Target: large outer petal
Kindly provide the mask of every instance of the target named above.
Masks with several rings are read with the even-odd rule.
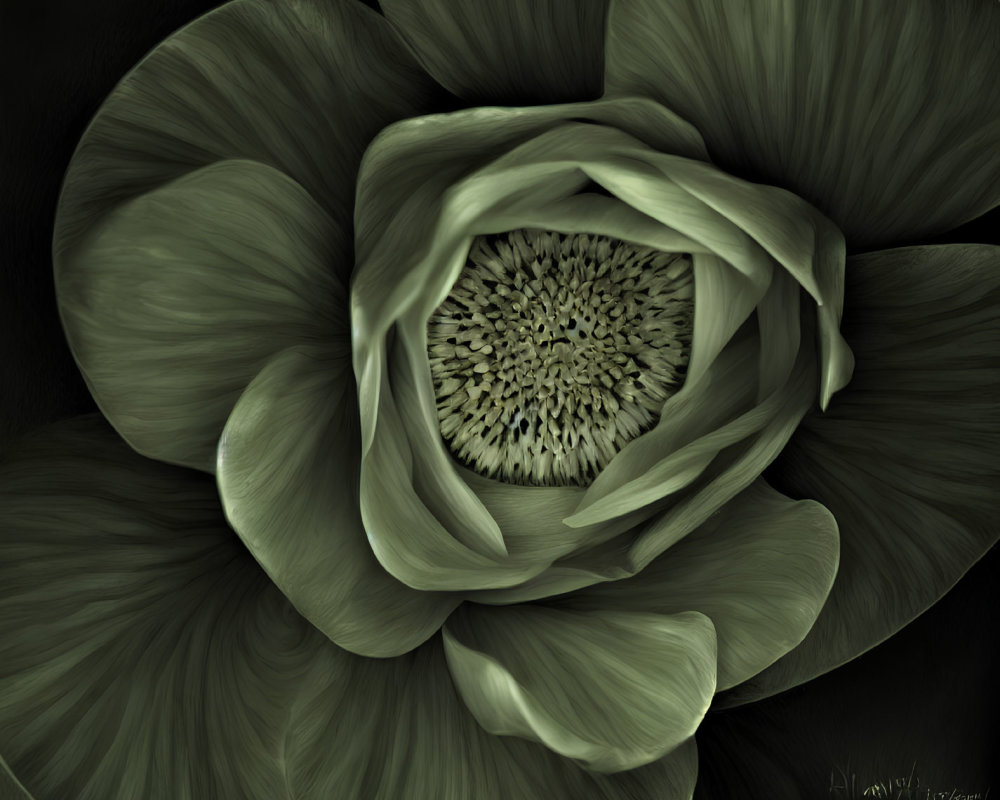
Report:
[[[1000,203],[1000,31],[1000,3],[924,0],[895,3],[863,1],[801,3],[796,0],[671,0],[614,0],[609,11],[606,62],[606,96],[643,95],[656,99],[690,120],[705,138],[715,161],[730,171],[793,190],[835,220],[854,248],[923,237],[957,226]]]
[[[535,744],[485,734],[453,689],[439,638],[398,659],[362,659],[336,647],[297,614],[224,524],[210,477],[146,460],[132,452],[100,419],[77,418],[26,438],[0,471],[0,752],[36,800],[273,800],[292,796],[300,800],[577,800],[581,798],[690,800],[697,763],[692,743],[649,767],[614,776],[595,776]]]
[[[1000,247],[988,245],[949,245],[891,250],[863,255],[849,260],[845,335],[857,353],[857,376],[824,415],[808,416],[771,472],[772,481],[789,495],[817,499],[833,512],[841,531],[841,568],[828,602],[803,644],[754,679],[733,691],[726,702],[747,701],[772,694],[821,674],[881,642],[937,600],[998,539],[1000,504],[1000,420],[997,413],[1000,376]]]
[[[81,140],[66,177],[58,212],[54,248],[59,271],[72,260],[72,252],[91,227],[114,206],[190,171],[224,158],[256,159],[293,177],[338,223],[351,219],[356,173],[363,152],[377,132],[393,121],[432,111],[443,93],[406,52],[391,25],[375,12],[352,0],[234,0],[187,25],[150,52],[120,83],[103,104]],[[330,256],[346,280],[353,260],[349,238]]]
[[[381,0],[380,5],[387,17],[397,25],[431,75],[470,105],[523,105],[577,101],[597,98],[603,87],[603,59],[604,25],[607,0],[464,0],[460,3],[443,0]]]
[[[121,204],[103,218],[83,245],[58,261],[56,288],[66,336],[92,393],[105,416],[137,451],[156,459],[212,472],[218,438],[237,397],[270,356],[288,346],[302,342],[322,343],[347,338],[347,295],[330,262],[349,234],[293,180],[275,169],[253,161],[227,159],[190,172],[159,188]]]

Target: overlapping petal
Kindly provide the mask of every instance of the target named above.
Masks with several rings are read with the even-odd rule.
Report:
[[[358,377],[363,451],[362,510],[373,549],[386,569],[414,588],[485,589],[516,585],[538,574],[550,562],[525,548],[508,552],[487,509],[472,495],[440,438],[426,357],[426,317],[441,300],[464,264],[471,237],[489,226],[494,215],[524,218],[531,210],[567,201],[588,182],[576,165],[588,153],[594,160],[613,129],[580,123],[557,129],[566,117],[633,123],[639,135],[697,155],[701,145],[689,127],[666,110],[639,100],[535,109],[489,109],[404,122],[385,132],[368,152],[360,177],[357,222],[359,268],[352,284],[352,324],[355,370]],[[609,213],[606,206],[583,197],[575,209],[592,211],[606,224],[621,220],[639,230],[655,229],[656,221],[642,215]],[[571,129],[582,132],[576,159],[558,152]],[[662,226],[657,230],[661,240],[676,235]],[[389,348],[387,334],[394,325],[394,341]]]
[[[554,587],[542,573],[551,562],[526,563],[515,553],[497,547],[488,509],[466,497],[470,486],[488,489],[495,506],[512,508],[501,493],[528,497],[528,488],[468,482],[441,442],[426,352],[426,319],[459,277],[472,236],[517,221],[529,226],[532,212],[549,221],[567,219],[569,209],[596,217],[595,226],[611,231],[616,223],[694,251],[696,295],[693,367],[684,390],[668,402],[684,405],[700,419],[698,434],[679,441],[673,414],[666,407],[660,427],[624,448],[586,492],[562,488],[540,527],[554,531],[552,514],[573,494],[580,504],[565,518],[564,542],[546,537],[545,553],[565,558],[580,543],[593,547],[628,529],[614,525],[622,516],[656,512],[653,504],[688,487],[722,451],[748,437],[745,468],[715,470],[729,498],[750,484],[749,465],[781,448],[768,437],[787,434],[815,396],[799,379],[819,360],[821,401],[842,386],[850,375],[850,353],[837,332],[842,293],[843,239],[830,222],[789,192],[730,179],[703,162],[661,152],[644,143],[655,110],[644,102],[624,101],[558,108],[567,122],[552,117],[554,109],[484,110],[418,120],[394,126],[374,144],[362,168],[358,207],[359,267],[352,289],[352,329],[363,436],[362,492],[366,526],[380,560],[397,577],[415,587],[487,591],[491,603],[511,594],[523,596],[525,582]],[[803,287],[821,310],[814,316],[820,347],[801,352],[773,333],[773,313],[766,323],[769,352],[756,350],[749,365],[744,354],[728,353],[724,394],[707,379],[710,368],[765,296],[792,296],[798,321],[797,296],[775,284],[785,281]],[[573,584],[588,572],[605,580],[638,570],[670,542],[659,524],[640,536],[639,550],[609,563],[568,570]],[[661,109],[660,120],[677,128],[671,144],[698,156],[697,144],[669,113]],[[583,191],[589,178],[612,192],[611,200]],[[468,511],[465,525],[456,524],[451,498]],[[706,515],[719,487],[696,503]],[[705,519],[694,514],[677,539]],[[593,528],[585,542],[568,528]],[[745,378],[733,392],[727,380],[737,374]],[[602,121],[614,112],[615,127],[580,120]],[[770,392],[760,397],[761,379],[768,380]],[[573,224],[577,229],[590,221],[578,216]],[[482,132],[487,144],[469,138]],[[626,125],[636,121],[636,137]],[[741,397],[747,404],[730,408]]]
[[[790,189],[833,219],[855,248],[924,238],[979,216],[1000,201],[1000,85],[989,77],[1000,71],[1000,6],[973,2],[943,3],[927,0],[889,5],[854,1],[817,5],[788,0],[748,3],[737,0],[613,0],[609,8],[606,56],[606,97],[640,95],[658,100],[691,121],[705,137],[714,161],[731,172]]]
[[[203,798],[246,800],[355,798],[434,800],[508,800],[651,797],[690,800],[697,764],[692,742],[647,767],[616,775],[595,775],[536,744],[484,732],[455,693],[439,638],[398,659],[357,658],[340,649],[298,615],[224,523],[211,477],[146,460],[129,449],[101,419],[79,418],[29,436],[0,469],[0,751],[22,784],[35,796],[100,800]]]
[[[525,605],[501,608],[467,606],[450,619],[444,631],[445,654],[458,690],[474,716],[488,732],[498,735],[513,735],[541,742],[554,751],[598,771],[613,772],[635,768],[663,757],[693,735],[714,695],[716,647],[714,626],[705,615],[689,611],[670,615],[640,612],[591,611],[584,613]]]
[[[394,121],[433,111],[444,93],[414,61],[392,27],[381,15],[353,0],[270,2],[266,0],[234,0],[188,24],[149,53],[114,89],[84,134],[65,179],[57,217],[54,247],[57,263],[69,262],[93,226],[118,204],[196,169],[224,159],[251,159],[273,167],[294,179],[341,225],[351,218],[357,169],[363,152],[377,132]],[[349,238],[329,257],[344,281],[353,263]]]
[[[814,501],[792,501],[758,480],[699,528],[672,547],[632,578],[593,586],[550,602],[564,608],[585,611],[648,612],[665,615],[697,610],[713,622],[718,642],[718,689],[727,689],[753,676],[797,645],[811,628],[830,590],[838,565],[838,529],[832,513]]]
[[[602,93],[603,80],[604,24],[607,0],[578,0],[570,7],[558,0],[472,0],[458,4],[437,0],[381,0],[380,5],[387,18],[396,25],[431,76],[470,105],[531,105],[594,99]]]
[[[355,391],[346,343],[337,354],[302,346],[291,348],[273,358],[242,394],[226,424],[218,454],[218,489],[228,520],[268,575],[303,615],[337,644],[359,655],[385,657],[407,652],[433,635],[462,598],[453,594],[414,591],[387,573],[373,555],[362,524],[359,504],[360,448]]]
[[[294,343],[327,341],[347,336],[346,297],[331,260],[348,233],[295,182],[271,167],[253,161],[229,160],[206,166],[127,202],[109,213],[81,247],[57,261],[56,283],[60,310],[70,346],[103,413],[134,448],[148,457],[208,471],[213,470],[219,434],[238,395],[271,355]]]
[[[817,499],[835,515],[841,531],[841,572],[817,623],[801,645],[757,677],[730,692],[726,702],[742,702],[771,694],[827,671],[878,644],[932,604],[997,540],[996,511],[1000,496],[1000,429],[995,404],[1000,385],[1000,248],[983,244],[892,249],[850,258],[845,335],[858,355],[857,373],[849,388],[837,397],[826,414],[808,416],[771,472],[773,482],[791,495]]]

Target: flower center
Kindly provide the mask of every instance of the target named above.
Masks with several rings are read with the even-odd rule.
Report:
[[[693,287],[690,255],[658,251],[598,235],[569,235],[533,230],[518,230],[474,239],[466,264],[451,292],[428,322],[428,347],[441,433],[453,455],[468,467],[485,476],[516,484],[586,486],[625,444],[654,425],[665,400],[681,387],[688,359],[693,319]]]

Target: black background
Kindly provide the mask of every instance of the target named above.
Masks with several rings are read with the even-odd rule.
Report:
[[[1000,752],[1000,696],[996,678],[1000,670],[1000,649],[997,645],[1000,553],[995,547],[941,602],[891,640],[836,671],[776,697],[740,708],[710,712],[698,734],[702,770],[697,800],[781,800],[862,797],[865,786],[913,774],[937,791],[1000,796],[1000,777],[990,757]],[[86,123],[115,83],[142,55],[174,29],[217,4],[211,0],[38,0],[21,3],[0,0],[0,401],[0,445],[31,425],[95,409],[63,342],[54,304],[49,251],[54,211],[61,178]],[[996,211],[932,242],[1000,242],[1000,214]],[[854,793],[830,790],[831,772],[837,785],[854,780]]]

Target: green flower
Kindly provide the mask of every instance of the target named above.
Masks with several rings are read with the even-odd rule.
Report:
[[[76,151],[59,204],[54,249],[57,294],[68,341],[104,416],[72,419],[27,436],[0,469],[0,752],[35,797],[464,798],[691,797],[697,768],[693,735],[710,703],[751,701],[810,679],[879,643],[933,602],[996,540],[998,427],[992,398],[998,378],[998,249],[990,246],[898,247],[973,219],[1000,201],[1000,87],[971,77],[996,71],[1000,6],[695,2],[537,2],[384,0],[381,15],[349,0],[237,0],[185,27],[149,54],[107,99]]]

